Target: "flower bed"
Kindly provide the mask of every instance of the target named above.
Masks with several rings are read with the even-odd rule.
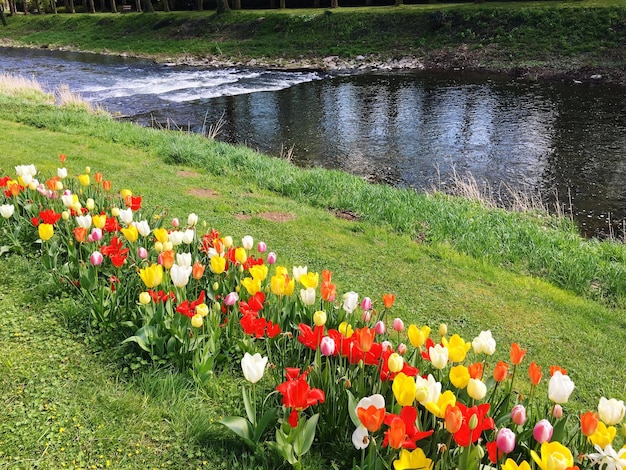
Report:
[[[280,264],[278,255],[248,235],[238,243],[190,215],[186,221],[166,220],[166,214],[144,206],[142,198],[127,190],[115,191],[111,182],[88,168],[72,179],[65,167],[43,182],[34,165],[16,166],[16,174],[2,177],[0,252],[40,252],[44,264],[57,281],[73,288],[86,299],[90,332],[102,342],[126,344],[151,362],[171,364],[203,384],[217,373],[233,373],[232,364],[237,364],[249,384],[241,389],[246,416],[225,417],[221,422],[255,452],[275,452],[294,467],[302,466],[302,457],[315,445],[329,449],[354,468],[520,469],[626,468],[626,447],[615,451],[613,443],[626,411],[623,401],[600,397],[598,409],[580,414],[566,408],[575,386],[564,369],[551,365],[549,373],[526,359],[526,351],[515,342],[509,348],[509,361],[492,361],[497,345],[490,331],[484,331],[470,342],[440,324],[437,334],[428,326],[408,325],[393,315],[394,294],[375,301],[351,291],[339,294],[330,271],[317,273],[300,266],[289,270]]]

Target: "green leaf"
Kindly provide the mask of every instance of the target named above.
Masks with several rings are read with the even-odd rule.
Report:
[[[244,386],[242,386],[242,392],[244,404],[247,416],[249,420],[253,427],[256,425],[256,412],[254,404],[250,396],[248,389]]]
[[[347,389],[345,390],[348,395],[348,409],[350,417],[355,427],[357,427],[362,424],[358,416],[356,410],[358,402],[352,393]]]
[[[253,440],[258,443],[263,433],[268,426],[275,421],[277,412],[277,408],[271,408],[263,415],[257,424],[255,430],[254,428],[254,433]]]
[[[315,435],[317,423],[319,418],[319,414],[315,414],[304,424],[303,428],[298,427],[298,431],[302,435],[297,437],[294,443],[294,450],[297,456],[301,456],[307,452],[310,448],[313,442]]]
[[[235,416],[226,417],[219,421],[218,422],[226,427],[242,438],[247,445],[253,449],[255,448],[256,444],[252,439],[253,435],[252,427],[249,421],[241,417]]]

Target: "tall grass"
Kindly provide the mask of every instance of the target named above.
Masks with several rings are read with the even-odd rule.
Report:
[[[115,122],[110,116],[95,116],[86,112],[35,105],[17,99],[0,96],[0,117],[38,127],[70,134],[94,136],[113,142],[145,149],[171,163],[205,169],[210,174],[221,176],[236,176],[260,187],[291,198],[301,203],[330,210],[350,212],[362,220],[405,234],[418,241],[448,244],[462,252],[507,268],[515,272],[543,277],[558,286],[589,298],[601,300],[611,305],[626,306],[626,246],[615,241],[584,240],[579,234],[574,224],[568,219],[551,216],[542,211],[515,212],[486,206],[483,202],[437,192],[425,194],[409,189],[398,189],[383,185],[371,184],[358,177],[343,172],[321,169],[298,169],[285,160],[267,157],[242,146],[233,146],[182,132],[167,132],[141,128],[132,124]]]

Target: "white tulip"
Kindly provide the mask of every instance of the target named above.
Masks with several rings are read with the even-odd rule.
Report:
[[[475,353],[478,354],[483,353],[487,355],[493,355],[496,349],[496,342],[492,335],[491,330],[483,331],[472,342],[472,346]]]
[[[0,215],[4,218],[8,219],[9,218],[14,214],[15,208],[13,204],[4,204],[0,206]]]
[[[568,375],[563,375],[560,371],[556,371],[549,381],[548,390],[548,396],[550,400],[557,404],[563,404],[567,402],[575,386],[573,382]]]
[[[170,270],[170,274],[172,282],[175,286],[180,288],[184,287],[188,284],[190,276],[192,272],[192,266],[180,266],[174,263]]]
[[[433,367],[440,370],[446,367],[448,360],[449,353],[448,349],[440,344],[438,344],[433,347],[429,347],[429,354]]]
[[[267,362],[268,362],[268,357],[263,357],[258,353],[250,355],[247,351],[241,361],[241,365],[244,376],[248,381],[254,384],[260,380],[263,376]]]
[[[243,248],[247,250],[251,250],[253,248],[254,242],[253,237],[249,235],[242,237],[242,244]]]
[[[358,293],[351,291],[343,294],[343,309],[349,314],[353,312],[357,308],[358,304]]]
[[[315,302],[316,293],[315,289],[311,288],[306,288],[308,289],[301,289],[300,292],[300,296],[302,301],[305,305],[310,306],[314,304]]]
[[[612,398],[607,400],[605,397],[601,397],[598,406],[598,416],[602,422],[608,426],[619,424],[623,419],[626,413],[626,408],[623,401]]]

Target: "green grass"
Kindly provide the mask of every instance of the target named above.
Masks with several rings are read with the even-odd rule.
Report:
[[[181,217],[195,211],[203,221],[236,239],[248,234],[265,241],[285,266],[308,264],[310,270],[330,269],[341,293],[351,289],[376,299],[389,290],[398,294],[394,312],[408,323],[436,325],[443,321],[469,341],[484,329],[491,329],[499,345],[494,361],[508,358],[508,345],[516,340],[529,350],[527,357],[545,367],[556,363],[566,368],[577,386],[568,409],[594,408],[600,395],[626,399],[623,372],[626,360],[620,352],[626,339],[625,310],[573,294],[540,279],[516,273],[526,270],[521,259],[504,262],[494,255],[464,254],[457,250],[452,227],[471,215],[474,221],[460,227],[464,239],[476,239],[493,230],[511,242],[508,250],[521,249],[526,233],[530,244],[553,245],[576,271],[585,268],[571,259],[581,250],[587,253],[581,262],[606,263],[605,256],[623,257],[623,246],[581,240],[572,229],[552,228],[532,217],[484,209],[477,204],[442,196],[434,197],[366,185],[357,178],[335,172],[301,170],[245,149],[214,143],[193,136],[149,130],[103,118],[3,97],[0,102],[3,137],[0,141],[1,173],[12,172],[13,165],[33,163],[47,175],[57,171],[59,153],[66,153],[71,174],[79,174],[86,165],[104,173],[118,188],[129,187],[148,203],[170,208],[169,215]],[[37,262],[23,257],[0,258],[1,307],[0,350],[2,373],[0,383],[0,460],[6,468],[47,468],[103,466],[111,459],[112,468],[202,468],[203,462],[214,468],[250,468],[264,463],[250,455],[240,443],[212,423],[223,414],[242,414],[237,377],[217,375],[203,390],[191,386],[184,375],[143,366],[131,373],[124,349],[99,349],[86,340],[79,301],[59,291]],[[305,468],[327,468],[331,464],[325,450],[315,447]],[[335,217],[328,207],[354,211],[363,218],[354,222]],[[272,222],[261,215],[267,211],[293,215],[287,222]],[[192,196],[191,189],[210,189],[214,197]],[[174,159],[170,149],[175,145],[182,149]],[[412,230],[427,235],[419,240]],[[545,382],[537,393],[546,393]],[[378,206],[388,198],[389,207]],[[265,468],[277,467],[273,460]],[[343,199],[334,195],[349,192]]]
[[[583,1],[562,2],[512,2],[414,5],[401,7],[347,8],[332,10],[275,10],[235,11],[219,16],[209,12],[184,12],[114,15],[108,14],[48,15],[10,18],[9,26],[0,30],[0,37],[20,44],[51,47],[68,46],[83,50],[120,52],[166,58],[177,56],[218,56],[237,59],[254,57],[298,59],[338,55],[346,58],[371,54],[385,58],[416,55],[430,61],[442,61],[441,51],[462,49],[473,53],[467,65],[510,68],[533,61],[548,66],[556,63],[562,67],[571,63],[600,64],[623,69],[623,46],[626,33],[626,7],[619,0]],[[458,56],[453,60],[464,60]]]

